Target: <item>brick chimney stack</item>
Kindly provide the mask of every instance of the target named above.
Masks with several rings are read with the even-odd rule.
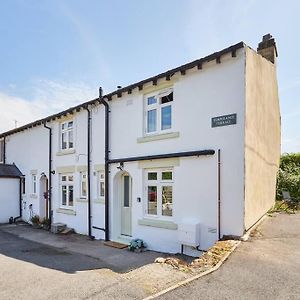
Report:
[[[265,58],[270,61],[274,64],[278,55],[277,50],[275,39],[273,38],[271,34],[267,34],[263,36],[262,41],[258,44],[257,53],[261,55]]]

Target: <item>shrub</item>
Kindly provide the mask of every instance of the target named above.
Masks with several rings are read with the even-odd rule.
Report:
[[[284,190],[289,191],[292,198],[300,198],[300,153],[292,153],[290,154],[286,153],[281,156],[280,165],[277,178],[277,185],[276,198],[281,201],[282,197],[282,191]]]
[[[35,215],[31,217],[31,220],[32,224],[36,224],[36,225],[40,224],[40,219],[38,215]]]

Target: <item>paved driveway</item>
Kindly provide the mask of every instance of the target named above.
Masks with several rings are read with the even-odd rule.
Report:
[[[19,299],[129,299],[142,299],[147,296],[187,278],[188,274],[174,270],[172,267],[153,263],[156,257],[162,254],[151,251],[147,251],[143,253],[132,253],[125,249],[121,250],[105,246],[101,241],[91,241],[86,236],[74,235],[63,236],[52,234],[43,230],[35,229],[27,225],[5,225],[0,227],[0,300]]]
[[[300,214],[293,215],[281,214],[269,218],[262,223],[249,241],[241,244],[218,271],[162,296],[158,299],[264,299],[300,299]]]

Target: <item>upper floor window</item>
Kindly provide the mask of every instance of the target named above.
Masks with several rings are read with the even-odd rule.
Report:
[[[167,90],[161,91],[155,94],[149,95],[146,97],[145,108],[145,124],[146,134],[162,133],[172,128],[172,114],[173,92],[172,88]]]
[[[4,140],[2,140],[4,139],[0,140],[0,163],[4,163]]]
[[[151,216],[164,217],[169,217],[173,216],[173,169],[161,169],[159,170],[145,170],[145,181],[146,185],[145,187],[147,203],[146,206],[146,214]]]
[[[73,121],[68,121],[61,124],[61,149],[64,150],[69,149],[73,149],[74,147],[74,134]]]

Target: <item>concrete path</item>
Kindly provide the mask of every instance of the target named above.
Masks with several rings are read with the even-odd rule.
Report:
[[[256,230],[250,240],[241,244],[237,249],[221,267],[220,269],[185,286],[177,289],[160,297],[159,299],[264,299],[300,299],[300,214],[293,215],[283,214],[278,214],[268,218]]]

